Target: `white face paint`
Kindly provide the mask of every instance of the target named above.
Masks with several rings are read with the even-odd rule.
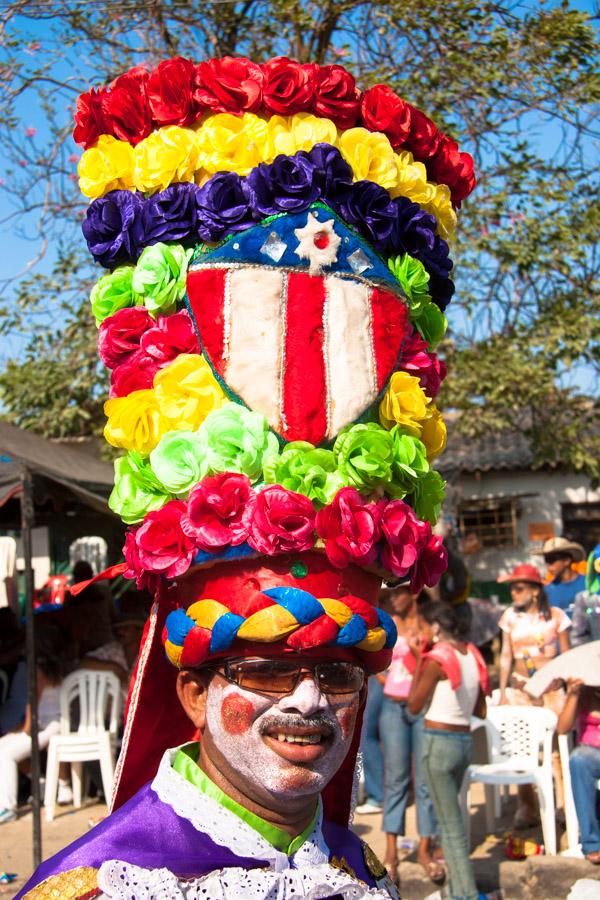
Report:
[[[249,788],[252,793],[267,794],[281,801],[292,792],[297,796],[313,795],[321,792],[341,765],[349,749],[359,706],[359,693],[339,695],[322,695],[311,677],[307,676],[301,680],[292,694],[281,698],[271,698],[245,690],[218,677],[212,680],[208,690],[206,710],[206,729],[226,762]]]

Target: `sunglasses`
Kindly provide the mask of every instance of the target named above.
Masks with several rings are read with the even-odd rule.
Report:
[[[544,555],[544,560],[546,564],[551,564],[560,561],[571,562],[572,560],[571,555],[559,553],[555,554],[550,554]]]
[[[345,661],[321,662],[313,664],[301,664],[286,660],[253,658],[229,661],[221,668],[216,669],[227,681],[241,688],[252,692],[282,697],[293,693],[302,678],[307,673],[311,674],[321,694],[346,694],[360,691],[365,684],[365,672],[363,668]]]
[[[532,585],[530,584],[513,584],[509,587],[512,593],[522,593],[531,589]]]

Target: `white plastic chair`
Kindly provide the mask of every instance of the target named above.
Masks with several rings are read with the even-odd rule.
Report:
[[[552,772],[552,738],[558,717],[546,708],[521,706],[490,706],[485,723],[490,763],[468,766],[461,790],[461,800],[465,817],[465,828],[469,839],[470,784],[475,781],[488,785],[534,784],[538,793],[545,850],[548,855],[556,855],[556,833],[554,791]],[[486,825],[488,832],[494,829],[494,799],[486,790]],[[540,763],[540,749],[543,757]]]
[[[569,761],[572,743],[572,736],[564,734],[558,736],[558,745],[563,782],[564,804],[568,847],[562,854],[566,856],[582,858],[583,854],[580,843],[579,824],[572,789]],[[600,791],[600,779],[596,786]]]
[[[104,794],[107,800],[111,797],[114,773],[116,742],[121,700],[119,679],[112,672],[79,669],[67,676],[62,683],[60,699],[61,713],[61,733],[52,736],[48,747],[44,804],[46,821],[53,821],[58,785],[59,766],[61,762],[70,762],[75,807],[82,807],[82,762],[99,760]],[[72,707],[78,701],[79,726],[75,732],[70,730]]]

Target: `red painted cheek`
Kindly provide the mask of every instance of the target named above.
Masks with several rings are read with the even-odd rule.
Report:
[[[221,717],[224,729],[230,734],[243,734],[248,730],[252,722],[254,710],[252,703],[247,699],[236,693],[230,693],[223,701],[221,711]]]
[[[354,727],[357,715],[358,708],[355,704],[343,710],[338,716],[338,718],[344,739],[347,739],[352,732]]]

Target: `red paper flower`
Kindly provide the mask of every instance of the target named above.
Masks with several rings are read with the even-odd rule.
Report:
[[[206,107],[217,113],[221,112],[228,113],[257,112],[260,108],[262,101],[263,72],[259,65],[244,57],[233,57],[227,56],[220,59],[213,59],[199,64],[195,71],[193,92],[195,101],[199,108]]]
[[[404,149],[411,151],[416,159],[420,161],[425,161],[434,154],[438,146],[440,136],[436,126],[422,111],[415,107],[410,106],[410,133],[404,145]]]
[[[136,533],[137,529],[131,529],[126,532],[125,539],[125,544],[123,548],[123,555],[128,567],[123,574],[125,578],[131,579],[135,578],[136,586],[139,590],[148,590],[151,594],[157,590],[160,580],[159,576],[145,571],[141,562],[139,552],[136,541]]]
[[[110,87],[110,91],[103,96],[102,103],[102,108],[106,125],[110,134],[119,139],[135,145],[150,134],[152,126],[152,115],[146,95],[145,87],[149,77],[148,71],[142,65],[133,68],[113,81]]]
[[[144,570],[163,575],[169,579],[182,574],[189,568],[194,550],[194,543],[183,531],[181,525],[182,516],[186,513],[186,505],[184,501],[172,500],[158,510],[149,512],[141,526],[135,531],[135,541],[137,548],[137,562]]]
[[[127,361],[116,366],[111,373],[109,398],[128,396],[133,391],[152,388],[154,376],[159,368],[157,361],[140,351],[131,354]]]
[[[286,57],[277,57],[262,66],[264,78],[263,89],[263,105],[268,112],[287,116],[310,109],[314,91],[314,85],[318,67],[312,64],[301,64]]]
[[[411,120],[411,106],[403,100],[388,86],[379,84],[368,90],[362,95],[361,108],[363,123],[369,130],[382,132],[386,134],[395,149],[404,144],[410,134]]]
[[[413,509],[401,500],[393,500],[386,504],[381,515],[381,529],[384,539],[381,558],[384,567],[398,577],[405,577],[417,560],[422,547],[431,533],[430,525],[417,519]]]
[[[399,369],[419,378],[421,386],[430,399],[434,399],[439,392],[442,382],[446,376],[446,364],[433,352],[429,351],[427,343],[416,332],[406,339],[403,346],[400,366]]]
[[[155,324],[141,335],[140,346],[144,353],[156,360],[160,368],[174,359],[181,353],[200,353],[198,341],[190,316],[185,309],[179,312],[168,316],[162,315],[158,316]]]
[[[316,527],[318,535],[325,541],[325,551],[331,563],[338,568],[346,567],[350,563],[368,563],[375,560],[377,553],[376,543],[380,535],[379,523],[381,514],[378,505],[367,501],[354,488],[348,487],[340,490],[333,499],[332,503],[319,511],[316,518]]]
[[[255,549],[268,555],[294,551],[300,552],[311,549],[314,545],[315,512],[311,501],[306,497],[276,485],[270,485],[256,495],[247,506],[244,516],[248,529],[248,543]]]
[[[416,593],[421,591],[424,586],[433,587],[438,583],[442,575],[446,570],[448,562],[448,555],[441,536],[431,535],[426,544],[422,549],[417,561],[411,573],[411,590]]]
[[[357,88],[353,76],[343,67],[339,65],[320,66],[315,77],[315,94],[313,100],[312,109],[317,115],[329,118],[341,129],[353,128],[358,119],[360,107],[360,93]]]
[[[476,183],[474,172],[474,162],[470,154],[460,151],[457,143],[451,138],[445,135],[440,135],[438,147],[433,157],[427,161],[427,169],[434,182],[447,184],[450,189],[453,203],[457,206],[471,193]]]
[[[139,350],[142,337],[147,330],[153,328],[154,322],[149,312],[143,307],[129,307],[120,310],[103,321],[98,330],[98,352],[105,366],[111,369],[127,361],[132,354]]]
[[[197,117],[197,108],[193,98],[193,82],[195,67],[192,61],[181,57],[175,57],[159,63],[150,76],[146,85],[146,92],[154,120],[158,126],[173,125],[186,126],[192,124]]]
[[[106,133],[106,129],[102,107],[102,100],[107,91],[103,89],[98,91],[93,88],[88,92],[81,94],[76,100],[75,124],[73,135],[74,142],[87,149],[95,144],[101,134]]]
[[[233,473],[224,473],[205,478],[193,488],[188,497],[187,512],[182,518],[182,530],[201,549],[208,552],[217,552],[228,546],[235,546],[245,541],[248,535],[248,527],[243,518],[244,510],[254,493],[249,480],[245,475]]]

